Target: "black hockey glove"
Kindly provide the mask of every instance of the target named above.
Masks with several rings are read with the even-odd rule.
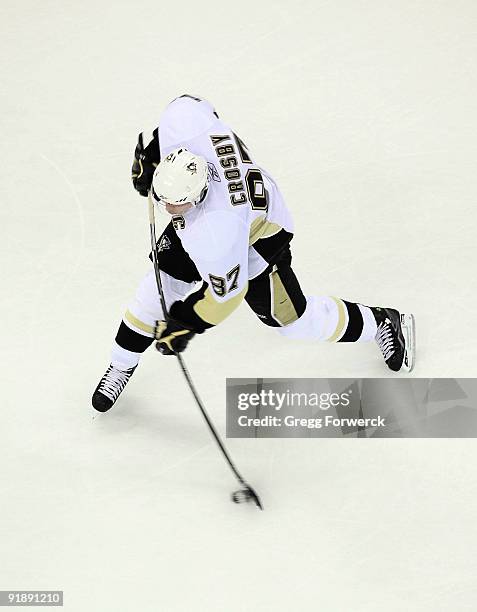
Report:
[[[185,328],[183,323],[171,318],[169,318],[167,322],[163,321],[158,321],[155,329],[156,349],[164,355],[172,355],[175,353],[180,353],[185,350],[189,342],[195,334],[195,332]]]
[[[147,197],[149,190],[151,186],[154,172],[160,160],[160,155],[158,137],[158,129],[154,130],[152,139],[145,147],[144,140],[144,133],[140,133],[138,137],[138,142],[136,146],[131,173],[134,188],[143,196]]]

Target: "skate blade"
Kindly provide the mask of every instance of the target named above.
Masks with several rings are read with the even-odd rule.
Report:
[[[405,341],[405,352],[402,367],[405,371],[410,372],[413,370],[415,363],[416,341],[415,343],[415,320],[413,314],[401,314],[400,317],[402,331]]]

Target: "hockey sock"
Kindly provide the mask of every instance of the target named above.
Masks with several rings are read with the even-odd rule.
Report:
[[[280,334],[293,338],[323,340],[331,342],[364,342],[373,340],[377,330],[376,320],[370,308],[364,305],[350,302],[337,298],[325,296],[319,297],[309,295],[305,312],[298,320],[287,326],[278,329]]]
[[[137,365],[142,354],[153,342],[153,338],[137,332],[129,327],[122,321],[119,328],[112,348],[111,359],[111,363],[116,367],[123,369],[128,369]]]
[[[376,334],[377,328],[376,320],[370,307],[337,298],[331,298],[336,304],[338,317],[335,328],[330,336],[325,339],[330,342],[364,342],[373,340]]]

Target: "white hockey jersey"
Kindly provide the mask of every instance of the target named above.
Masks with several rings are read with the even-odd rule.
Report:
[[[216,325],[236,308],[245,295],[249,281],[263,272],[269,263],[254,246],[262,239],[276,235],[283,230],[292,234],[293,226],[291,216],[276,184],[266,171],[255,163],[245,145],[229,126],[220,120],[211,105],[207,101],[189,96],[181,96],[170,103],[160,118],[159,125],[159,139],[161,158],[177,147],[182,146],[206,159],[209,167],[209,192],[204,202],[180,216],[173,217],[174,228],[184,248],[196,266],[201,277],[209,286],[201,294],[194,306],[195,313],[208,324]]]

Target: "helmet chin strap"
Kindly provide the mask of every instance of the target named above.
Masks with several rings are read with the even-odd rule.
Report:
[[[198,199],[192,204],[195,206],[196,206],[204,201],[207,196],[209,187],[208,182],[204,187]]]

